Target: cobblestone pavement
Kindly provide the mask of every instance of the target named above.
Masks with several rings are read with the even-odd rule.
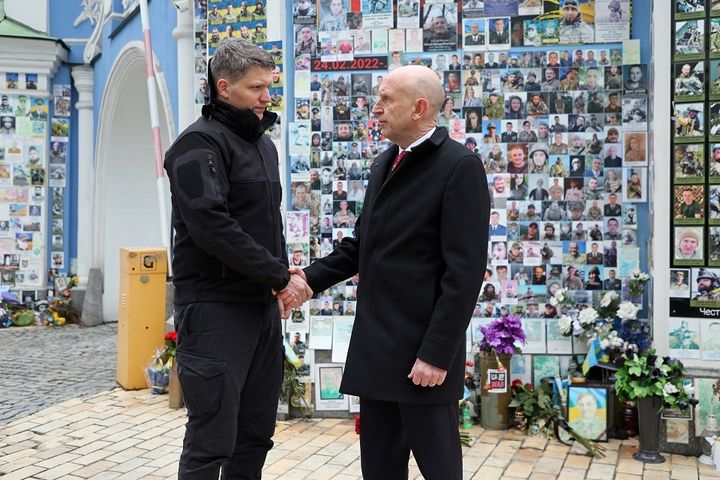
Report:
[[[109,390],[116,387],[115,376],[117,324],[107,324],[90,328],[81,328],[76,325],[67,325],[59,328],[41,327],[19,327],[0,329],[0,427],[12,421],[34,413],[68,399]]]
[[[147,390],[127,392],[119,389],[70,400],[17,420],[0,429],[0,479],[126,480],[133,479],[158,480],[175,479],[184,430],[185,409],[169,410],[167,396],[152,396]],[[463,480],[577,480],[585,478],[595,480],[718,480],[720,473],[710,467],[698,464],[696,458],[666,454],[666,463],[645,465],[632,459],[632,454],[637,451],[637,439],[608,441],[606,458],[596,459],[575,452],[569,447],[541,436],[526,436],[516,431],[486,431],[476,426],[469,432],[476,441],[471,447],[463,447],[464,463]],[[328,419],[313,419],[307,422],[295,421],[278,422],[274,438],[275,446],[269,453],[263,472],[263,480],[361,480],[359,444],[352,420]],[[409,479],[423,479],[415,463],[411,460]]]

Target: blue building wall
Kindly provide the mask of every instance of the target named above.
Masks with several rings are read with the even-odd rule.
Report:
[[[175,125],[178,125],[177,112],[177,43],[171,34],[177,23],[175,8],[170,1],[156,0],[148,0],[152,44],[156,62],[163,72],[171,102]],[[95,70],[94,111],[94,132],[97,132],[97,127],[100,117],[101,104],[110,72],[120,52],[127,43],[134,41],[144,41],[139,9],[128,16],[125,21],[113,20],[106,24],[102,33],[102,52],[95,60],[92,66]],[[77,258],[77,243],[78,209],[83,207],[78,204],[77,186],[78,178],[77,142],[78,138],[77,110],[73,107],[68,152],[68,162],[67,187],[65,201],[65,256],[69,268],[71,259]],[[89,38],[95,27],[87,20],[77,27],[72,26],[80,11],[79,3],[75,8],[69,8],[65,2],[50,2],[50,12],[49,35],[58,38]],[[70,50],[67,64],[62,65],[52,80],[53,84],[72,84],[71,66],[83,64],[84,44],[68,43]],[[113,0],[113,12],[123,12],[122,0]],[[77,91],[72,88],[72,105],[77,102]]]

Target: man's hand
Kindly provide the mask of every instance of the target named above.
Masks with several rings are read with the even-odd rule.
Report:
[[[284,289],[280,292],[273,292],[283,304],[284,308],[286,311],[293,308],[298,308],[308,300],[313,295],[313,291],[307,284],[304,272],[300,269],[296,267],[293,267],[289,270],[291,274],[290,281]]]
[[[278,300],[278,304],[281,318],[284,319],[288,319],[290,316],[292,310],[293,309],[289,308],[286,309],[281,299],[279,297]]]
[[[417,358],[408,376],[415,385],[419,385],[425,387],[432,387],[439,386],[443,384],[447,374],[447,371],[432,365],[418,358]]]

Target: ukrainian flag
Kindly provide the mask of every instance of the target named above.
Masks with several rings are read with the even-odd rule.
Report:
[[[593,367],[599,365],[600,362],[608,362],[609,358],[608,354],[601,348],[600,341],[596,338],[590,346],[582,366],[583,375],[587,375],[588,371]]]

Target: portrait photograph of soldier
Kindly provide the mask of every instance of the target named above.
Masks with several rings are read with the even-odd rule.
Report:
[[[692,101],[692,97],[701,97],[704,93],[704,61],[697,62],[681,63],[675,64],[674,93],[676,100],[688,99]]]
[[[720,225],[720,186],[714,185],[710,185],[708,191],[708,214],[709,224]]]
[[[700,340],[699,335],[699,325],[697,319],[680,319],[672,318],[669,323],[669,347],[671,350],[687,350],[698,352],[694,354],[683,351],[682,356],[686,358],[690,357],[699,358],[699,344]]]
[[[690,20],[686,21],[680,21],[675,23],[675,56],[681,58],[692,58],[690,57],[701,58],[705,51],[704,46],[705,41],[704,28],[704,22],[700,20]],[[720,27],[720,25],[714,25],[711,20],[711,28]],[[710,48],[712,55],[714,51],[712,41]],[[718,42],[718,49],[716,52],[720,54],[720,42]]]
[[[705,15],[705,0],[674,0],[675,4],[675,16],[680,19],[689,18],[697,18]]]
[[[708,132],[710,137],[710,141],[720,141],[720,100],[715,102],[710,102],[708,110]]]
[[[711,18],[710,21],[710,57],[715,58],[720,57],[720,18]]]
[[[674,129],[675,141],[682,142],[682,141],[689,142],[695,140],[699,137],[703,136],[705,132],[704,127],[704,103],[689,103],[687,104],[675,104],[674,123]]]
[[[704,160],[704,144],[676,144],[674,147],[674,171],[675,183],[679,184],[690,183],[696,183],[703,180],[705,175]],[[713,169],[712,163],[717,163],[714,169],[718,181],[720,181],[720,143],[717,149],[718,162],[711,162],[711,170]]]
[[[683,185],[674,187],[674,212],[675,224],[679,225],[686,224],[700,224],[704,223],[705,214],[704,213],[704,185]]]
[[[691,298],[691,306],[720,306],[720,270],[711,268],[700,268],[692,270],[693,278],[691,284],[692,289]]]
[[[720,60],[714,60],[709,62],[709,72],[710,76],[709,89],[709,98],[712,100],[716,100],[720,99]]]
[[[423,45],[425,51],[445,51],[457,49],[457,26],[458,20],[457,4],[445,3],[447,4],[426,4],[423,11],[423,15],[421,19],[423,31]]]
[[[471,18],[463,20],[463,45],[464,49],[469,51],[478,50],[486,45],[486,23],[485,19],[479,18]]]
[[[674,239],[675,245],[673,261],[675,265],[703,265],[704,261],[704,235],[702,227],[674,227]]]
[[[689,279],[689,270],[685,269],[670,269],[670,296],[676,298],[688,298],[690,293]]]
[[[708,264],[712,266],[720,266],[720,227],[709,227],[708,246]]]

